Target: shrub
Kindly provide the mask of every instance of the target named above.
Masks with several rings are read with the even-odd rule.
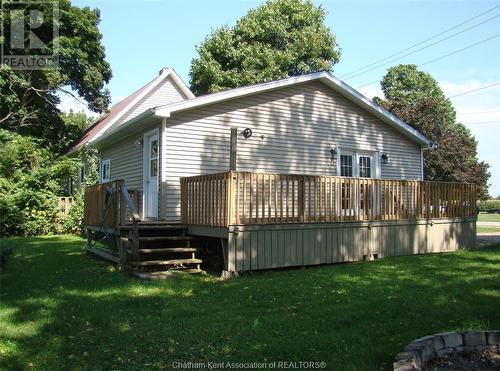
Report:
[[[479,201],[478,203],[479,211],[482,212],[486,212],[494,210],[500,210],[500,200],[487,200],[485,201]]]
[[[57,202],[57,195],[62,193],[61,182],[69,174],[75,171],[76,161],[63,157],[57,158],[48,150],[40,146],[36,139],[25,137],[0,129],[0,236],[19,235],[34,235],[55,233],[59,214]]]
[[[64,218],[62,222],[61,232],[71,234],[82,234],[84,231],[83,225],[84,209],[84,191],[82,187],[75,195],[72,203],[67,214]]]

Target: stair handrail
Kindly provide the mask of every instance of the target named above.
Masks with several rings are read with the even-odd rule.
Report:
[[[121,182],[120,187],[120,191],[126,202],[132,218],[132,221],[135,225],[135,223],[140,221],[140,217],[130,197],[128,190],[125,185],[124,182]]]

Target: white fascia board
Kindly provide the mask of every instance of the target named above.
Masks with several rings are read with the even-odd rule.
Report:
[[[217,93],[209,94],[189,100],[185,101],[157,107],[157,115],[168,118],[170,113],[177,112],[222,101],[250,95],[276,89],[304,82],[315,80],[327,74],[324,72],[319,72],[306,75],[297,76],[275,81],[233,89]]]
[[[255,85],[246,87],[238,88],[195,98],[190,100],[158,107],[155,114],[161,117],[169,118],[171,113],[178,112],[219,102],[272,90],[296,84],[317,80],[324,82],[325,84],[345,97],[353,101],[373,114],[388,124],[394,127],[407,136],[421,145],[427,147],[431,145],[431,141],[407,124],[385,110],[345,83],[326,72],[313,73]]]
[[[135,117],[130,120],[126,121],[117,128],[109,132],[105,132],[99,137],[94,137],[92,141],[87,143],[86,145],[97,145],[105,140],[111,136],[119,132],[128,127],[129,127],[146,118],[155,115],[155,109],[147,109],[147,110]]]
[[[94,143],[94,144],[98,143],[98,139],[114,124],[127,112],[139,102],[143,98],[157,86],[161,82],[171,74],[172,70],[170,69],[166,69],[165,72],[160,74],[151,85],[140,94],[132,101],[112,120],[104,127],[91,139],[86,143],[89,145]]]
[[[196,97],[189,88],[179,76],[174,69],[170,69],[170,75],[172,79],[179,89],[186,95],[188,99],[192,99]]]

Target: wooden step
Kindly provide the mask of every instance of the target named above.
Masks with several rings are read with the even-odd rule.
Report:
[[[139,249],[138,251],[141,253],[146,253],[144,254],[151,253],[158,253],[179,252],[196,252],[197,250],[196,248],[186,247],[174,247],[170,248],[155,248]]]
[[[176,274],[205,274],[205,271],[198,269],[189,268],[185,269],[171,270],[164,271],[146,272],[132,271],[133,275],[141,279],[145,279],[158,280],[170,278]]]
[[[144,237],[139,237],[139,241],[177,241],[188,240],[192,240],[195,238],[191,236],[146,236]],[[130,241],[133,238],[129,238]]]
[[[203,260],[199,259],[173,259],[169,260],[156,260],[148,261],[130,262],[129,264],[133,266],[145,266],[166,265],[188,264],[201,264]]]
[[[179,224],[179,225],[157,224],[144,224],[140,223],[142,224],[138,224],[138,229],[143,230],[145,229],[150,230],[186,230],[188,226]],[[125,225],[121,225],[118,227],[122,230],[128,230],[133,229],[133,225],[131,224],[127,224]]]

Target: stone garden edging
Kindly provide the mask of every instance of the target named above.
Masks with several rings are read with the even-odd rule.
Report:
[[[417,339],[411,342],[405,349],[396,356],[393,364],[394,371],[400,371],[421,370],[427,365],[429,361],[441,356],[453,353],[468,352],[484,351],[488,350],[496,353],[500,353],[500,331],[494,330],[464,332],[462,333],[453,332],[441,333]]]

